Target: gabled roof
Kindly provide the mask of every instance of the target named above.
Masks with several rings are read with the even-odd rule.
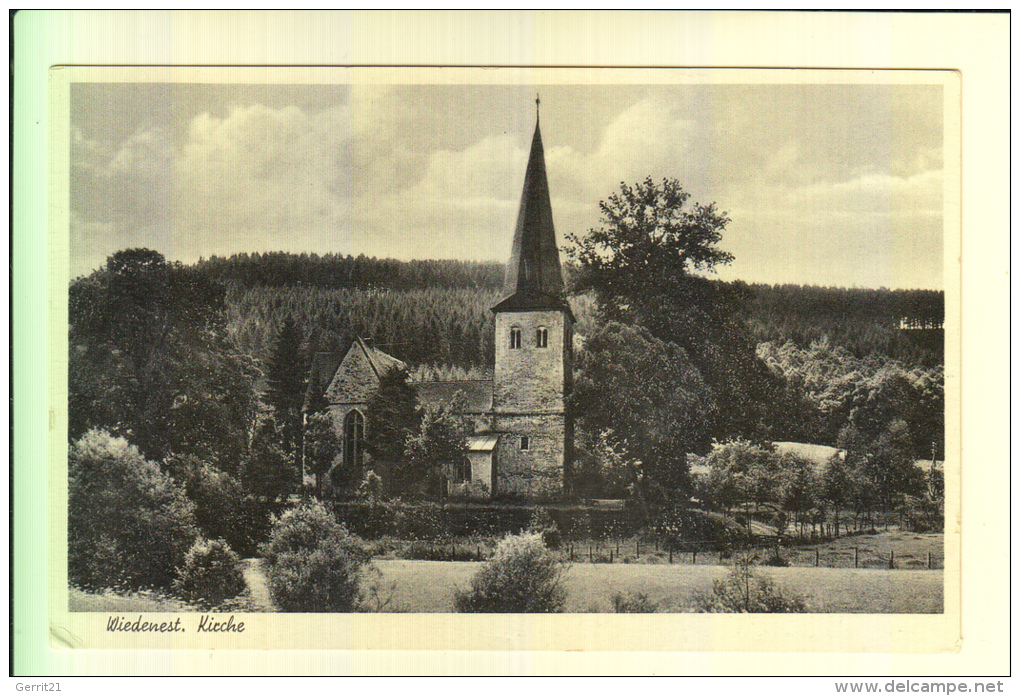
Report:
[[[378,386],[379,379],[392,368],[406,369],[406,365],[398,359],[365,343],[359,336],[350,345],[345,353],[329,352],[319,353],[313,358],[305,401],[305,409],[308,409],[315,398],[323,394],[329,403],[365,403]]]
[[[483,414],[492,410],[493,382],[489,380],[460,380],[458,381],[440,381],[418,382],[412,384],[417,393],[417,397],[419,405],[442,407],[451,403],[455,395],[459,392],[463,392],[466,400],[464,412],[470,414]]]
[[[365,353],[377,377],[381,377],[394,367],[406,370],[406,364],[402,361],[374,347],[367,345],[359,336],[355,342]]]
[[[571,311],[566,300],[554,227],[539,124],[536,122],[513,241],[510,261],[507,267],[503,291],[504,299],[492,308],[492,312],[540,310],[546,309]]]

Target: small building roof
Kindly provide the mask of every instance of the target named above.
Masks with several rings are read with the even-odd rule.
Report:
[[[495,449],[498,442],[498,434],[487,433],[475,435],[467,437],[468,451],[476,451],[489,452]]]
[[[471,414],[483,414],[492,410],[493,380],[458,380],[456,381],[432,381],[411,383],[417,392],[418,404],[425,406],[445,406],[452,402],[457,392],[462,392],[466,399],[465,412]]]

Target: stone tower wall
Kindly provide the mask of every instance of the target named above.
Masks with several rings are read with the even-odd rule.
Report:
[[[564,312],[556,310],[521,312],[500,312],[495,315],[495,362],[493,408],[496,413],[563,413],[565,392],[569,381],[569,362],[565,361],[565,348],[572,339],[571,321]],[[544,326],[548,332],[548,342],[545,348],[536,348],[536,329]],[[513,349],[509,346],[512,327],[519,327],[522,333],[521,348]]]

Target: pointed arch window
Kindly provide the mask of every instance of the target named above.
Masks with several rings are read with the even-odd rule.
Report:
[[[541,348],[546,348],[548,345],[548,330],[545,326],[541,326],[536,329],[536,347]]]
[[[522,339],[521,327],[515,326],[510,329],[510,349],[521,349],[521,337]]]
[[[346,417],[344,421],[344,464],[349,470],[363,465],[365,422],[363,416],[358,410],[352,410]]]

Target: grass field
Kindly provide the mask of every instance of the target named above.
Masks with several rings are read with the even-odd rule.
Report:
[[[792,566],[813,566],[815,562],[815,551],[818,551],[819,565],[823,567],[854,568],[854,548],[857,548],[858,568],[888,568],[891,557],[897,569],[918,570],[927,569],[930,555],[932,568],[939,569],[944,568],[944,538],[942,534],[924,534],[901,531],[891,531],[843,537],[818,544],[784,549],[783,554]]]
[[[151,592],[138,592],[125,595],[111,592],[100,594],[89,593],[76,588],[70,588],[68,598],[69,611],[74,612],[147,613],[172,613],[198,611],[198,609],[178,600]]]
[[[818,545],[782,549],[791,568],[758,567],[756,572],[769,576],[785,590],[802,595],[811,611],[835,613],[940,613],[943,608],[943,535],[893,531],[838,538]],[[641,592],[664,609],[689,612],[697,595],[710,592],[713,580],[724,576],[728,568],[720,564],[719,553],[701,553],[694,565],[690,554],[676,554],[672,565],[664,552],[647,551],[638,559],[631,554],[615,557],[616,563],[570,563],[567,575],[567,612],[610,612],[615,593]],[[452,611],[455,590],[467,587],[479,563],[464,562],[376,559],[374,563],[382,573],[382,585],[394,587],[390,610],[423,613]],[[172,612],[196,610],[181,602],[153,593],[113,594],[89,594],[72,588],[69,598],[70,611],[143,612]],[[272,604],[258,559],[248,559],[244,569],[252,608],[271,612]],[[890,553],[894,555],[897,570],[888,570]],[[859,569],[854,569],[853,548],[857,548]],[[930,552],[935,570],[925,570]],[[817,549],[820,567],[813,567]]]
[[[943,608],[943,574],[939,571],[902,571],[817,568],[757,568],[756,572],[770,577],[785,590],[804,596],[810,611],[834,613],[940,613]],[[713,579],[721,578],[729,571],[725,566],[625,564],[570,564],[566,575],[568,612],[611,612],[613,594],[641,591],[652,601],[676,611],[689,611],[699,593],[710,592]],[[383,582],[394,586],[393,605],[396,610],[416,612],[448,612],[452,610],[455,589],[468,587],[471,575],[480,567],[478,563],[388,560],[375,562],[383,576]]]
[[[803,595],[810,611],[826,613],[941,613],[943,606],[943,573],[939,571],[895,571],[871,569],[799,568],[763,568],[755,571],[769,577],[785,591]],[[569,564],[566,576],[567,596],[566,612],[610,612],[615,593],[641,592],[666,611],[690,611],[698,594],[710,592],[713,579],[722,578],[729,570],[724,566],[695,565],[609,564]],[[382,575],[382,585],[393,587],[391,611],[425,613],[452,612],[455,590],[467,587],[480,564],[471,562],[376,560],[376,564]],[[69,610],[74,611],[124,612],[167,612],[196,611],[193,607],[164,597],[143,593],[124,596],[110,594],[94,595],[72,588],[69,598]],[[258,561],[247,561],[246,574],[253,607],[273,610]]]

